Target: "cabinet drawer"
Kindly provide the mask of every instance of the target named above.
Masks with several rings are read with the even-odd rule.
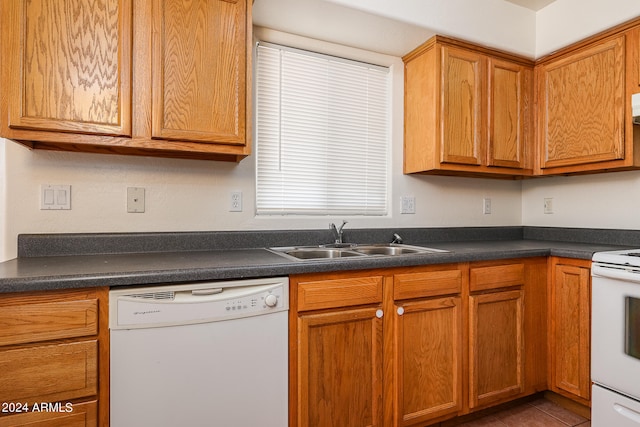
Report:
[[[95,340],[70,343],[64,343],[0,351],[0,402],[54,402],[96,395],[98,379],[97,362],[98,344]]]
[[[472,267],[470,270],[470,292],[500,288],[504,287],[522,285],[524,284],[524,263],[516,263],[514,264],[508,264],[483,267]]]
[[[55,300],[50,296],[45,298],[38,298],[32,303],[27,303],[19,297],[10,297],[0,301],[0,346],[33,342],[64,338],[79,337],[98,334],[98,297],[74,300]]]
[[[382,301],[383,287],[383,276],[372,276],[370,277],[359,277],[329,280],[302,282],[298,283],[298,311],[303,311],[360,305],[378,303]]]
[[[0,417],[0,427],[14,427],[27,425],[31,427],[92,427],[97,426],[97,401],[91,401],[89,402],[69,404],[70,407],[65,406],[66,402],[63,402],[58,410],[54,412],[35,412],[23,413],[4,417]],[[33,406],[28,409],[32,410]]]
[[[451,270],[424,272],[400,274],[394,275],[394,300],[427,297],[458,293],[461,293],[462,279],[462,271],[457,270]]]

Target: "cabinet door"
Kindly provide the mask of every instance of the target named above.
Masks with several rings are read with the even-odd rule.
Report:
[[[470,409],[504,399],[523,392],[523,306],[524,290],[511,290],[470,296],[469,372],[470,380]]]
[[[197,0],[186,2],[182,0],[154,0],[153,7],[154,32],[153,43],[152,138],[244,145],[246,129],[247,43],[247,0]]]
[[[551,289],[551,383],[552,390],[569,397],[575,396],[588,400],[590,396],[590,270],[587,268],[569,265],[555,265],[555,277]]]
[[[297,397],[299,404],[298,427],[365,427],[382,426],[382,339],[383,323],[381,317],[382,311],[376,307],[300,315],[298,319],[298,372]]]
[[[624,35],[594,44],[593,46],[544,65],[538,71],[538,106],[540,120],[538,125],[540,152],[540,168],[546,168],[569,166],[624,159],[624,112],[627,101],[624,96],[624,72],[625,56]]]
[[[3,2],[3,25],[7,25],[3,37],[11,52],[9,68],[9,80],[6,89],[9,93],[9,128],[108,135],[131,135],[131,8],[130,0],[22,0]]]
[[[461,303],[460,297],[446,297],[430,300],[398,303],[397,308],[395,361],[396,365],[396,390],[395,394],[397,413],[396,426],[406,426],[420,424],[432,419],[460,411],[462,406],[462,358]]]
[[[481,150],[482,140],[482,79],[485,57],[478,53],[452,47],[444,46],[442,50],[442,119],[443,123],[441,147],[441,162],[471,165],[480,165],[483,154]]]
[[[487,165],[497,167],[522,168],[526,167],[524,161],[526,150],[530,100],[532,90],[530,85],[532,69],[510,62],[489,58],[488,63],[488,132]]]

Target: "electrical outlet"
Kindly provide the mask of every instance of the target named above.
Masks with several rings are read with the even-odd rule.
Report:
[[[553,204],[553,198],[544,198],[544,214],[552,214],[554,213]]]
[[[402,196],[401,199],[401,214],[415,214],[415,197],[413,196]]]
[[[229,211],[232,212],[242,212],[243,209],[242,204],[242,192],[240,191],[232,191],[230,197],[230,206]]]
[[[489,198],[484,198],[483,201],[483,214],[491,214],[491,199]]]

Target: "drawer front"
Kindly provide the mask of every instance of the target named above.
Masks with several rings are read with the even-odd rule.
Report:
[[[98,298],[92,298],[68,301],[60,300],[47,301],[42,299],[36,303],[28,303],[18,298],[9,298],[1,301],[0,310],[0,346],[26,343],[65,338],[79,337],[98,334]]]
[[[99,343],[95,340],[87,341],[30,347],[10,350],[0,351],[0,402],[53,402],[73,399],[96,395],[98,386],[97,357]]]
[[[29,412],[2,417],[0,415],[0,427],[15,427],[19,426],[40,427],[93,427],[98,425],[97,420],[97,401],[87,402],[70,404],[63,402],[57,407],[49,408],[49,411],[37,411],[40,407],[34,408],[34,406],[29,406]]]
[[[462,273],[459,269],[451,270],[398,274],[394,276],[394,300],[429,297],[443,295],[460,293],[462,285]]]
[[[487,290],[505,287],[523,285],[525,280],[524,263],[509,264],[483,267],[472,267],[470,270],[470,292]]]
[[[370,277],[362,277],[302,282],[298,283],[298,311],[303,311],[361,305],[379,303],[382,301],[383,289],[383,276],[372,276]]]

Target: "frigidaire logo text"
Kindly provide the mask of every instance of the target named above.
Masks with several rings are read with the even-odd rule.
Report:
[[[135,315],[145,315],[149,314],[158,313],[161,311],[159,310],[149,310],[147,311],[136,311],[132,314]]]

